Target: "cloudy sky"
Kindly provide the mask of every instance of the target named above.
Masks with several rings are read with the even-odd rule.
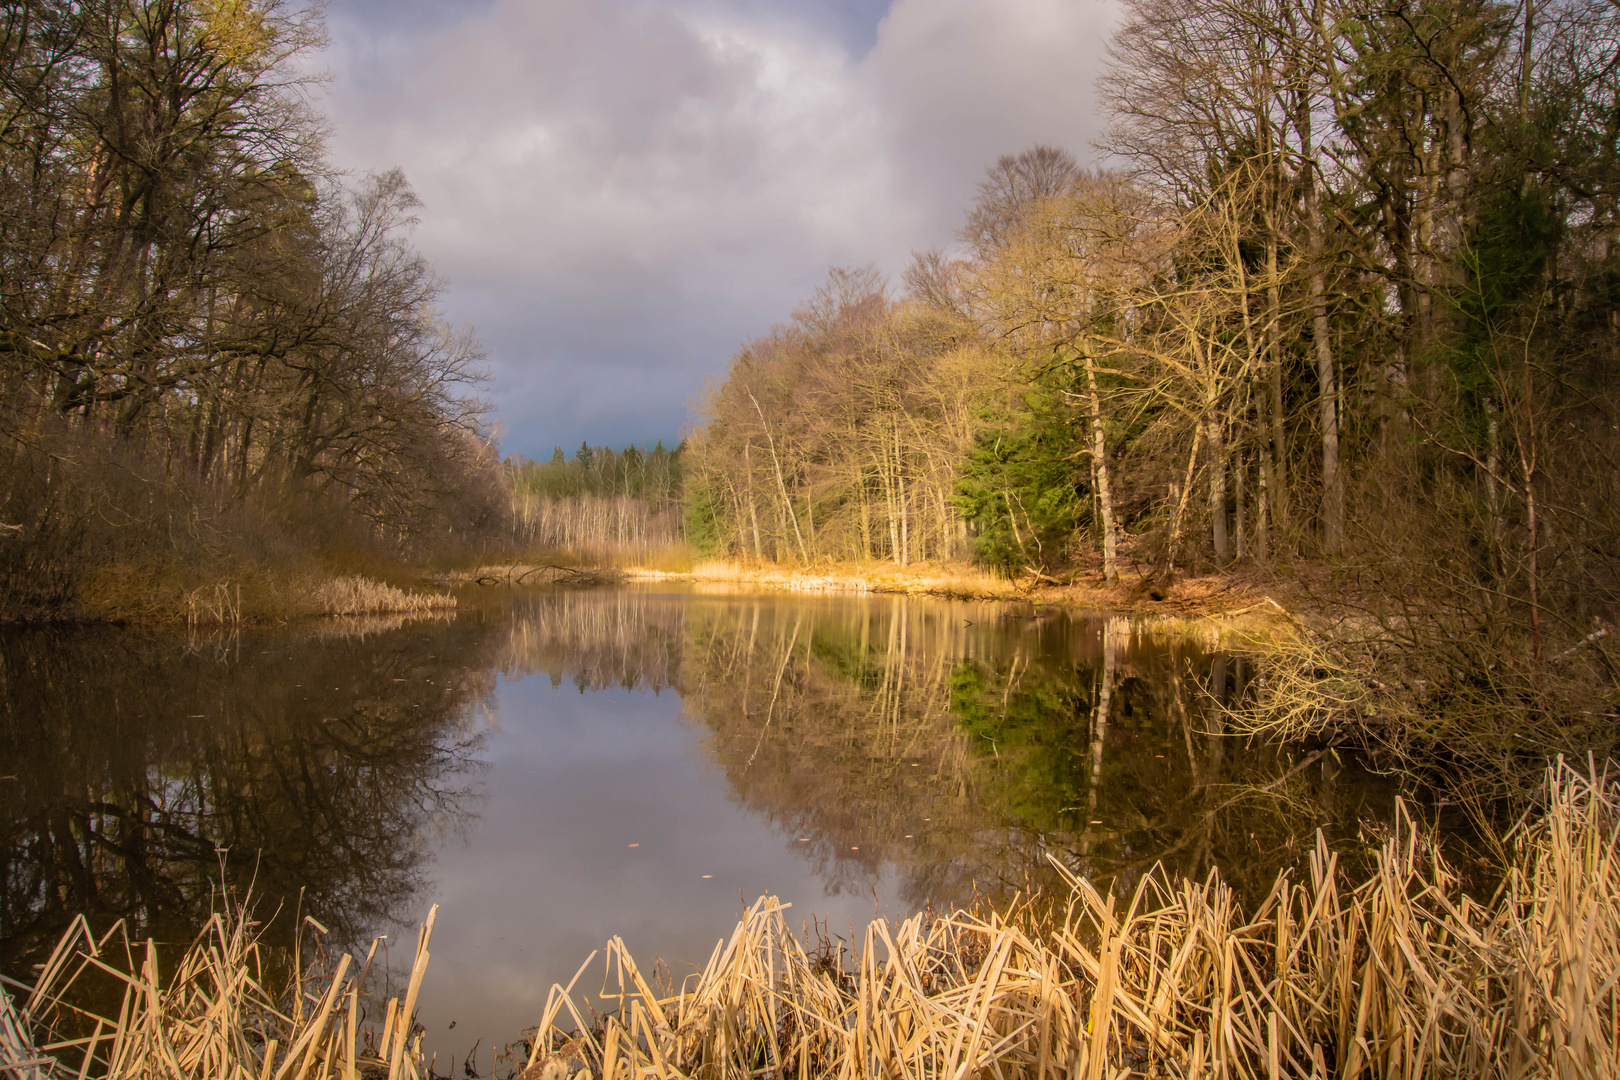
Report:
[[[493,398],[505,450],[544,457],[554,445],[671,441],[695,418],[691,407],[741,343],[783,320],[833,266],[873,263],[896,280],[913,250],[949,245],[986,165],[1040,141],[1068,148],[1083,159],[1100,126],[1092,92],[1115,11],[1112,0],[330,0],[326,99],[336,163],[355,171],[402,167],[424,202],[416,243],[451,285],[445,306],[453,321],[474,324],[491,357]]]

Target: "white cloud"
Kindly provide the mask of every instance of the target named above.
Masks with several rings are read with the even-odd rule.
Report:
[[[426,204],[417,243],[453,285],[450,314],[477,323],[498,367],[496,394],[509,447],[536,454],[560,443],[669,437],[683,419],[685,402],[743,339],[782,319],[833,264],[874,262],[894,273],[912,249],[948,242],[985,164],[1041,140],[1081,152],[1099,129],[1089,103],[1111,10],[1106,4],[1055,0],[895,0],[866,55],[854,60],[835,39],[806,31],[806,23],[699,0],[497,0],[453,25],[384,39],[337,8],[332,19],[334,150],[340,163],[359,170],[402,166]]]

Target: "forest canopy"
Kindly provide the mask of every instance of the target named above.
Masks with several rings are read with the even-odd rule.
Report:
[[[1370,6],[1332,0],[1129,0],[1100,92],[1112,116],[1099,169],[1082,168],[1069,151],[1040,145],[990,167],[951,251],[920,252],[897,284],[868,269],[838,269],[786,324],[741,348],[703,406],[707,420],[686,455],[689,498],[720,522],[714,544],[731,555],[779,559],[976,557],[1011,571],[1091,564],[1112,580],[1123,548],[1151,571],[1372,558],[1392,569],[1420,560],[1441,589],[1479,590],[1536,614],[1552,607],[1582,626],[1611,602],[1616,552],[1616,221],[1620,16],[1612,4],[1582,0],[1510,5],[1473,0]]]

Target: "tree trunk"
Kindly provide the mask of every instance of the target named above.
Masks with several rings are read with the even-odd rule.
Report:
[[[1280,339],[1280,294],[1277,259],[1277,244],[1274,234],[1267,242],[1268,278],[1268,330],[1272,354],[1269,365],[1270,414],[1272,451],[1275,461],[1269,489],[1272,521],[1279,531],[1286,531],[1288,515],[1287,453]]]
[[[1234,524],[1235,556],[1239,561],[1247,557],[1246,514],[1246,475],[1247,463],[1245,454],[1240,450],[1234,461],[1233,479],[1234,483]]]
[[[1106,452],[1094,358],[1089,349],[1084,352],[1087,381],[1087,404],[1092,435],[1092,456],[1103,535],[1104,576],[1107,583],[1115,583],[1118,579],[1116,555],[1116,533]]]
[[[1259,491],[1256,503],[1255,552],[1256,561],[1263,564],[1269,560],[1270,548],[1270,532],[1268,514],[1270,503],[1268,496],[1272,481],[1271,453],[1268,446],[1262,444],[1260,448],[1259,475]]]
[[[749,520],[752,532],[753,545],[756,562],[763,562],[762,546],[758,522],[756,502],[753,487],[753,474],[751,464],[751,444],[745,443],[745,469],[748,479],[747,499]]]
[[[862,555],[863,559],[869,561],[873,559],[871,537],[870,504],[864,470],[858,475],[860,510],[860,516]]]
[[[1180,485],[1175,486],[1174,495],[1175,507],[1173,513],[1172,524],[1165,555],[1167,573],[1173,573],[1182,530],[1182,524],[1186,503],[1190,493],[1198,455],[1198,451],[1204,435],[1202,422],[1200,422],[1192,440],[1184,478]]]
[[[1229,560],[1228,524],[1226,514],[1226,482],[1223,440],[1220,421],[1212,417],[1205,421],[1206,438],[1209,446],[1210,496],[1210,510],[1212,519],[1214,552],[1217,566],[1223,568]]]
[[[797,518],[787,491],[781,466],[774,442],[774,438],[766,421],[763,412],[753,394],[748,395],[758,414],[767,438],[779,495],[781,499],[784,513],[791,525],[802,562],[809,563],[807,551]]]
[[[1328,555],[1339,555],[1343,550],[1344,500],[1340,471],[1337,392],[1334,354],[1332,349],[1326,297],[1324,255],[1324,228],[1320,211],[1309,111],[1304,109],[1300,123],[1304,157],[1304,198],[1308,243],[1309,274],[1308,283],[1319,384],[1319,418],[1322,439],[1323,471],[1323,552]]]

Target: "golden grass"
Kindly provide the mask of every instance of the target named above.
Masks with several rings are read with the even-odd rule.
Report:
[[[655,989],[618,937],[607,944],[604,998],[618,1004],[601,1018],[572,997],[585,970],[551,991],[521,1074],[522,1080],[701,1078],[1046,1078],[1078,1080],[1125,1077],[1610,1078],[1620,1075],[1620,800],[1607,776],[1581,774],[1561,764],[1549,771],[1541,814],[1515,830],[1516,862],[1492,899],[1472,900],[1404,812],[1365,881],[1347,884],[1332,853],[1319,843],[1303,881],[1283,873],[1264,902],[1247,912],[1215,874],[1201,883],[1150,873],[1125,900],[1072,876],[1066,903],[872,923],[858,951],[814,945],[791,932],[784,904],[763,897],[680,990]],[[423,928],[406,998],[387,1004],[381,1038],[359,1034],[362,975],[347,955],[323,979],[305,979],[294,1009],[280,1007],[260,989],[251,932],[240,914],[214,920],[170,977],[160,981],[154,948],[118,968],[80,926],[64,940],[14,1026],[26,1036],[0,1045],[15,1060],[54,1059],[43,1075],[90,1077],[226,1077],[237,1080],[422,1076],[420,1045],[408,1032],[433,920]],[[93,964],[127,985],[117,1017],[94,1017],[94,1034],[71,1041],[33,1043],[77,974]]]
[[[380,1033],[366,1012],[370,1000],[364,991],[379,947],[375,941],[363,962],[346,953],[315,973],[295,967],[288,992],[276,996],[265,987],[267,963],[248,910],[228,905],[214,915],[171,971],[162,966],[155,943],[132,944],[121,921],[97,940],[81,917],[64,935],[32,988],[17,1006],[0,992],[0,1072],[28,1080],[108,1078],[112,1080],[359,1080],[419,1080],[426,1076],[419,1033],[409,1023],[427,966],[436,906],[421,928],[406,994],[385,1003]],[[98,1015],[82,1005],[90,983],[113,984],[119,1002],[116,1012]]]
[[[275,573],[260,569],[238,574],[224,573],[216,580],[199,584],[179,569],[167,565],[122,563],[101,567],[88,577],[80,600],[84,613],[93,617],[146,622],[183,622],[190,626],[236,626],[247,623],[309,617],[390,614],[418,615],[450,611],[458,605],[452,594],[409,591],[360,574],[336,574],[307,567]]]
[[[648,569],[643,574],[650,577],[684,577],[704,585],[766,588],[805,593],[866,592],[900,593],[986,599],[1011,599],[1028,595],[1014,583],[966,565],[923,563],[904,568],[885,562],[841,563],[824,562],[805,567],[776,564],[747,564],[726,560],[698,562],[688,573],[664,574]]]
[[[1620,882],[1616,848],[1620,801],[1608,783],[1561,768],[1550,773],[1545,814],[1518,834],[1520,860],[1490,903],[1470,901],[1408,818],[1377,855],[1375,874],[1352,888],[1342,880],[1334,854],[1319,845],[1304,882],[1282,875],[1265,901],[1247,913],[1215,875],[1200,884],[1151,873],[1124,902],[1076,878],[1065,910],[1048,917],[1026,904],[1010,912],[873,922],[852,961],[808,948],[789,930],[783,904],[762,898],[680,993],[655,993],[618,938],[607,946],[609,980],[619,1008],[599,1025],[588,1025],[566,989],[554,988],[528,1063],[535,1070],[554,1060],[614,1080],[654,1077],[1103,1077],[1612,1077],[1620,1075]]]
[[[312,588],[312,605],[319,614],[341,616],[387,613],[430,613],[453,609],[458,605],[455,597],[448,594],[409,592],[381,582],[359,576],[347,576],[325,580]]]

